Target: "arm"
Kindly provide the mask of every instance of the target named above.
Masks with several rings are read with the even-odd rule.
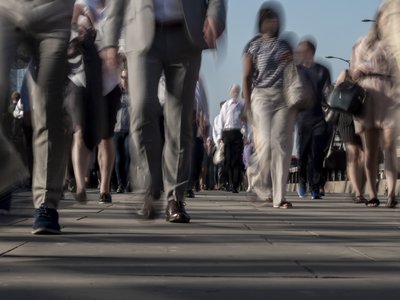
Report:
[[[249,111],[250,113],[251,94],[252,90],[252,77],[254,73],[254,68],[252,60],[252,56],[248,54],[244,54],[243,61],[243,78],[242,87],[244,99],[244,110],[245,116]]]
[[[111,67],[117,68],[118,64],[118,43],[124,19],[125,11],[128,1],[129,0],[106,0],[106,9],[107,19],[104,25],[103,30],[104,34],[100,54],[105,64]]]
[[[226,21],[226,4],[225,0],[210,0],[208,6],[207,13],[203,28],[204,38],[209,48],[215,48],[217,38],[222,34],[225,29]]]

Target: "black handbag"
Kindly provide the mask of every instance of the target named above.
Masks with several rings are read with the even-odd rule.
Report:
[[[367,95],[367,93],[365,89],[355,82],[350,80],[346,80],[335,87],[330,95],[327,100],[327,104],[333,109],[337,110],[354,115],[357,115],[361,113],[363,105]]]
[[[347,167],[347,159],[346,152],[344,146],[344,145],[338,134],[338,130],[336,129],[333,134],[329,145],[328,151],[324,160],[324,164],[323,165],[326,170],[331,171],[346,171]]]

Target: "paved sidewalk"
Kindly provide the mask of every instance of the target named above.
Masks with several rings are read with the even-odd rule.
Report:
[[[204,299],[352,299],[400,299],[400,209],[391,210],[383,207],[373,209],[351,203],[347,195],[327,195],[324,200],[300,200],[292,194],[288,199],[293,201],[294,210],[274,209],[259,202],[252,203],[246,193],[234,194],[219,192],[207,192],[196,194],[196,198],[187,200],[187,208],[193,220],[190,224],[168,224],[162,218],[149,222],[136,220],[134,214],[141,200],[133,195],[113,195],[114,204],[110,205],[98,205],[96,191],[89,191],[90,203],[85,206],[75,204],[68,192],[59,212],[63,233],[59,236],[34,236],[30,234],[32,219],[32,205],[29,193],[17,193],[14,198],[12,215],[0,217],[0,300],[16,299],[161,299],[165,300]]]

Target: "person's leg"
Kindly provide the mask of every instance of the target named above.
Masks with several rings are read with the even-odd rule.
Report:
[[[122,177],[123,169],[124,167],[122,163],[123,161],[123,154],[125,150],[124,143],[124,138],[123,133],[119,132],[115,132],[114,135],[113,140],[115,148],[115,160],[114,167],[117,179],[117,183],[119,188],[122,184]]]
[[[125,189],[129,188],[128,187],[129,178],[130,158],[130,146],[129,148],[130,140],[130,136],[128,132],[124,133],[124,150],[123,159],[124,163],[123,168],[122,179],[121,179]]]
[[[286,204],[285,196],[286,196],[288,176],[293,147],[293,135],[296,113],[294,110],[283,107],[276,111],[273,116],[271,130],[271,164],[273,188],[273,203],[274,207],[291,208],[291,203]]]
[[[153,48],[149,53],[141,53],[131,52],[127,53],[127,57],[129,77],[130,101],[130,129],[132,142],[130,152],[131,165],[130,170],[132,172],[130,185],[133,191],[143,194],[144,198],[144,203],[143,207],[137,214],[146,218],[153,218],[155,212],[153,206],[153,200],[157,200],[161,197],[162,181],[162,156],[163,134],[160,127],[160,120],[162,117],[162,108],[160,105],[157,93],[160,79],[162,72],[162,62],[160,57]]]
[[[268,183],[268,178],[272,175],[271,164],[271,122],[274,109],[270,100],[270,92],[262,89],[253,90],[251,104],[252,124],[254,129],[253,134],[255,143],[254,152],[251,157],[248,168],[248,172],[253,179],[253,184],[254,190],[259,198],[263,201],[271,197],[272,178]]]
[[[397,202],[395,199],[395,195],[397,176],[397,165],[396,142],[397,137],[396,130],[392,128],[385,128],[382,132],[382,138],[384,155],[385,165],[385,173],[388,191],[388,201],[386,206],[392,208],[396,206]]]
[[[232,183],[234,188],[233,192],[238,192],[240,185],[242,177],[243,165],[243,147],[244,149],[243,137],[240,131],[235,131],[234,134],[232,148]]]
[[[189,179],[192,133],[192,121],[194,108],[196,83],[198,79],[201,62],[201,51],[197,49],[193,49],[190,43],[187,39],[184,27],[180,28],[174,28],[163,31],[160,49],[165,49],[164,56],[166,64],[164,69],[168,94],[164,109],[165,123],[165,139],[163,164],[164,186],[168,202],[166,213],[167,221],[186,223],[190,221],[190,217],[186,212],[184,206],[184,193]]]
[[[298,195],[302,198],[305,197],[307,192],[308,164],[312,141],[312,132],[311,128],[299,128],[298,131],[297,141],[298,147],[298,163],[299,171],[297,191]]]
[[[110,187],[111,177],[115,159],[115,148],[112,137],[107,139],[102,139],[98,146],[99,151],[98,152],[98,159],[101,177],[100,194],[110,194]]]
[[[364,154],[360,146],[355,144],[345,143],[347,159],[347,173],[351,183],[355,196],[355,202],[360,203],[365,202],[365,199],[363,199],[363,193],[362,188],[363,190],[364,166],[364,162],[363,158]]]
[[[171,59],[165,69],[166,83],[166,87],[168,91],[168,97],[164,107],[165,115],[165,135],[164,158],[163,164],[165,188],[168,200],[173,200],[180,202],[184,202],[184,192],[188,181],[190,161],[192,135],[191,130],[191,125],[194,106],[194,100],[195,88],[200,66],[201,58],[201,52],[195,51],[184,54],[180,57]]]
[[[226,174],[226,181],[228,184],[228,191],[232,191],[233,187],[233,183],[232,181],[233,177],[232,168],[232,158],[233,154],[232,149],[232,144],[233,144],[231,131],[223,131],[222,138],[224,145],[224,161],[223,159],[224,174]]]
[[[366,205],[370,206],[376,206],[380,204],[374,199],[377,199],[377,191],[376,182],[378,170],[378,164],[379,142],[380,134],[379,130],[375,129],[367,129],[361,134],[365,156],[365,160],[364,162],[365,166],[366,178],[366,187],[370,197],[369,201],[374,200]]]
[[[321,122],[312,129],[311,153],[312,179],[311,183],[312,195],[313,199],[318,199],[321,197],[320,192],[320,187],[324,184],[323,173],[323,162],[325,157],[324,154],[324,150],[326,147],[329,140],[328,137],[327,127],[325,122]]]
[[[90,151],[86,146],[83,139],[82,130],[78,129],[73,135],[72,144],[71,158],[74,171],[76,186],[76,200],[80,202],[86,201],[86,181],[85,179],[88,173],[90,161],[90,157],[91,153]]]

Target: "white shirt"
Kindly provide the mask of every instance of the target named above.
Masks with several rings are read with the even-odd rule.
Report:
[[[230,99],[224,103],[221,109],[219,117],[219,123],[218,127],[217,140],[221,139],[222,131],[227,130],[237,129],[241,130],[245,125],[241,119],[241,115],[244,105],[243,100],[239,99]]]
[[[212,134],[213,136],[213,140],[215,144],[217,143],[218,139],[218,132],[222,131],[219,128],[219,124],[220,114],[219,114],[214,118]]]
[[[167,22],[183,20],[183,12],[180,0],[154,0],[154,10],[155,16],[157,21],[162,22]]]

